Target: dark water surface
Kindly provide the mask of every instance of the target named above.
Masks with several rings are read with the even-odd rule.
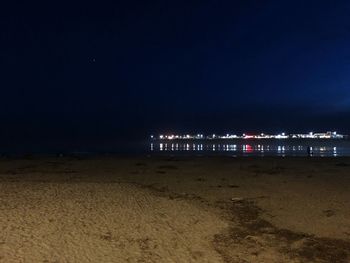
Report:
[[[175,142],[169,141],[155,141],[149,143],[149,150],[151,153],[166,154],[200,155],[215,155],[238,156],[308,156],[307,148],[310,147],[313,156],[329,157],[344,156],[350,156],[350,140],[329,140],[307,139],[299,140],[295,139],[279,140],[246,140],[238,139],[236,140],[225,140],[210,141],[206,140],[200,141],[179,141]]]
[[[313,156],[330,157],[350,156],[350,140],[332,140],[310,139],[290,139],[280,140],[274,139],[270,140],[244,139],[233,139],[229,140],[184,140],[174,141],[170,140],[164,141],[153,140],[125,141],[127,140],[110,141],[103,143],[91,143],[69,144],[23,145],[19,144],[15,147],[0,147],[0,154],[3,156],[44,155],[70,154],[79,155],[95,155],[112,154],[127,155],[131,156],[136,155],[169,155],[204,156],[220,155],[229,156],[307,156],[307,148],[312,147]]]

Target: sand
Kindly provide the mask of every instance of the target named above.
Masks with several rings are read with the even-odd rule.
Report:
[[[182,157],[120,157],[80,158],[66,157],[62,158],[0,159],[0,262],[350,262],[350,158],[276,158]]]

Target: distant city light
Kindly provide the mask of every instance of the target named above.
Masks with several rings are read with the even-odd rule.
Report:
[[[339,134],[335,131],[327,131],[329,132],[318,133],[314,132],[310,132],[306,134],[299,133],[295,134],[288,134],[284,132],[276,135],[270,134],[260,133],[257,135],[248,134],[244,133],[240,136],[235,134],[226,133],[225,135],[220,135],[214,134],[206,136],[200,133],[193,135],[189,134],[183,135],[174,134],[166,135],[159,135],[159,140],[187,140],[206,139],[210,139],[208,140],[215,139],[341,139],[348,138],[348,136]],[[157,138],[153,135],[151,135],[151,139]]]

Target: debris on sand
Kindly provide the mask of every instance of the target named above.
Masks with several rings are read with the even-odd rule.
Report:
[[[236,202],[241,202],[245,199],[238,197],[234,197],[236,198],[232,198],[231,201]]]

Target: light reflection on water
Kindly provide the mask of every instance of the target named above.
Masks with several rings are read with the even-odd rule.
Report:
[[[304,156],[308,155],[307,150],[308,145],[279,145],[273,144],[269,145],[263,144],[244,144],[246,143],[238,144],[204,143],[151,143],[149,148],[152,153],[188,153],[208,155],[216,153],[220,154],[239,155],[247,156],[251,155],[260,156],[270,155],[283,156]],[[325,145],[316,146],[310,147],[313,156],[330,156],[349,155],[343,152],[339,155],[338,147]]]

